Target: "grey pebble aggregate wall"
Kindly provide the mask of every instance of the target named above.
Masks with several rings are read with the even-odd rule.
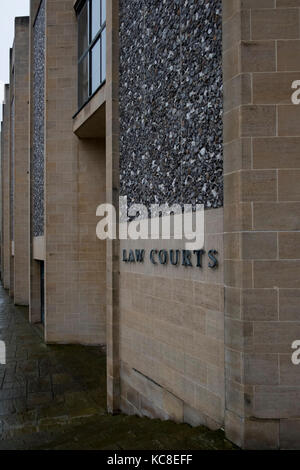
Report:
[[[33,120],[33,146],[32,169],[32,180],[33,232],[33,237],[42,236],[44,233],[44,140],[45,142],[44,131],[45,99],[45,0],[42,1],[33,29]]]
[[[222,128],[223,96],[222,67],[222,0],[120,0],[120,194],[128,197],[129,203],[143,203],[147,205],[154,203],[204,204],[206,208],[215,208],[223,206],[223,179]]]

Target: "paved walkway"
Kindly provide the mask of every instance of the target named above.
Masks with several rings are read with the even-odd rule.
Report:
[[[4,289],[0,285],[0,339],[6,343],[7,353],[7,362],[5,366],[0,364],[0,450],[9,449],[99,449],[113,450],[150,449],[183,449],[232,449],[233,447],[224,437],[222,432],[211,432],[204,428],[191,428],[190,426],[124,415],[113,416],[106,414],[106,399],[105,356],[99,348],[75,346],[45,346],[38,328],[28,323],[28,309],[14,306]]]

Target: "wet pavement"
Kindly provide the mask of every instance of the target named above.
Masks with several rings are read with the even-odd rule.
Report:
[[[96,347],[44,345],[41,329],[28,323],[28,308],[14,306],[6,291],[0,285],[0,340],[6,343],[6,365],[0,365],[0,450],[49,449],[69,450],[73,449],[124,450],[143,449],[160,450],[234,449],[233,445],[226,440],[222,431],[212,432],[203,427],[193,428],[187,425],[132,416],[118,415],[108,415],[106,411],[106,361],[104,352]]]

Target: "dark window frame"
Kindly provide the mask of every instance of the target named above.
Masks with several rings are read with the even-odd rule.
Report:
[[[105,21],[102,22],[103,13],[102,8],[103,5],[102,0],[98,0],[100,3],[100,28],[92,39],[92,1],[96,0],[80,0],[75,7],[77,18],[77,48],[78,52],[77,65],[77,82],[78,96],[77,96],[79,111],[83,108],[104,84],[106,80],[106,67],[105,70],[105,75],[103,79],[102,62],[103,64],[102,34],[106,29],[106,8],[105,11]],[[79,20],[80,16],[83,12],[86,5],[87,5],[88,27],[87,36],[88,34],[88,45],[79,58],[80,42],[81,38],[79,34]],[[94,47],[99,42],[100,46],[100,55],[99,59],[100,73],[100,83],[93,92],[92,87],[92,52]],[[79,74],[80,66],[87,56],[88,58],[88,97],[80,103],[80,95],[81,93],[79,81]],[[105,57],[106,55],[106,49],[105,51]]]

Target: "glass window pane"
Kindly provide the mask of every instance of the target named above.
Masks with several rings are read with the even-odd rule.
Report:
[[[91,12],[92,18],[92,40],[94,39],[96,35],[99,31],[101,25],[100,20],[100,10],[101,6],[100,1],[102,0],[92,0]]]
[[[92,49],[92,54],[91,52],[92,60],[92,68],[91,72],[92,76],[92,88],[91,92],[94,93],[99,86],[100,84],[100,39],[99,39]]]
[[[81,57],[84,52],[87,48],[89,43],[88,36],[88,6],[87,8],[88,3],[86,3],[82,9],[79,16],[78,21],[78,50],[79,58]]]
[[[89,96],[89,75],[88,71],[89,67],[88,53],[84,58],[79,64],[78,71],[78,76],[79,98],[79,106],[82,106],[88,98]]]
[[[103,24],[106,20],[106,0],[101,0],[102,6],[102,12],[101,23]]]
[[[101,35],[101,57],[102,71],[101,82],[103,82],[106,78],[106,29],[104,29]]]

